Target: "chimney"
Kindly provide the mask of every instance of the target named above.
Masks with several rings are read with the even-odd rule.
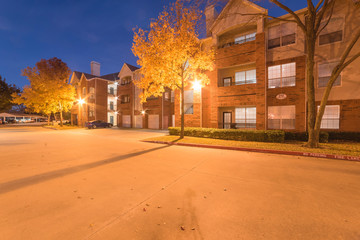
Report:
[[[215,8],[215,4],[208,1],[207,6],[205,8],[205,12],[204,10],[206,21],[206,35],[207,37],[211,36],[211,33],[210,28],[214,22],[217,16],[217,14]]]
[[[96,76],[100,76],[100,63],[93,61],[91,61],[91,74]]]

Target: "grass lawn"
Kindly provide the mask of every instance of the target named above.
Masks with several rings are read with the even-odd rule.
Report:
[[[315,149],[304,147],[305,142],[294,141],[290,141],[283,143],[276,143],[254,142],[238,141],[228,140],[212,139],[208,138],[186,137],[183,139],[179,140],[179,136],[166,135],[168,136],[164,136],[146,139],[143,141],[154,141],[173,142],[184,143],[201,144],[223,146],[261,149],[279,150],[301,152],[315,153],[330,154],[340,155],[355,156],[360,156],[360,143],[354,142],[340,142],[322,143],[320,148]]]
[[[66,130],[77,129],[80,127],[76,126],[68,125],[63,125],[63,127],[62,127],[59,125],[55,126],[51,125],[46,125],[42,127],[46,128],[60,130]]]

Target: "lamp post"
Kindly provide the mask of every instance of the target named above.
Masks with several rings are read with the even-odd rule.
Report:
[[[202,89],[203,85],[202,84],[199,80],[195,79],[195,81],[191,84],[193,85],[193,89],[195,92],[199,92],[200,102],[200,126],[202,129]]]

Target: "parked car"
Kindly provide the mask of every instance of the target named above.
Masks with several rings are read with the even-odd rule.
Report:
[[[90,121],[85,123],[85,127],[88,127],[89,129],[102,128],[110,128],[114,125],[113,124],[105,122],[105,121],[100,120],[96,120],[94,121]]]

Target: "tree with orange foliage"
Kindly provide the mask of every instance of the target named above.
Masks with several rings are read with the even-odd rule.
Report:
[[[34,112],[46,114],[48,117],[48,124],[51,113],[60,113],[60,125],[63,126],[63,117],[62,113],[70,110],[75,100],[75,90],[73,86],[69,84],[69,77],[71,72],[66,63],[56,57],[48,60],[43,59],[35,64],[37,65],[34,68],[28,67],[22,71],[22,75],[27,77],[30,82],[30,86],[25,86],[22,93],[13,95],[13,102],[17,104],[23,104],[30,110]]]
[[[136,30],[134,34],[134,41],[132,49],[135,56],[139,58],[138,63],[141,67],[140,71],[142,76],[139,81],[134,82],[136,86],[143,90],[141,96],[142,102],[145,102],[147,97],[154,96],[161,96],[167,87],[173,90],[180,90],[181,131],[180,138],[184,138],[184,90],[190,81],[198,80],[204,85],[209,84],[209,79],[205,72],[213,70],[214,54],[213,49],[205,49],[198,37],[197,26],[201,18],[201,13],[195,6],[187,5],[181,0],[177,0],[175,3],[171,4],[169,8],[165,8],[156,21],[150,22],[150,30],[148,31],[141,29]]]

